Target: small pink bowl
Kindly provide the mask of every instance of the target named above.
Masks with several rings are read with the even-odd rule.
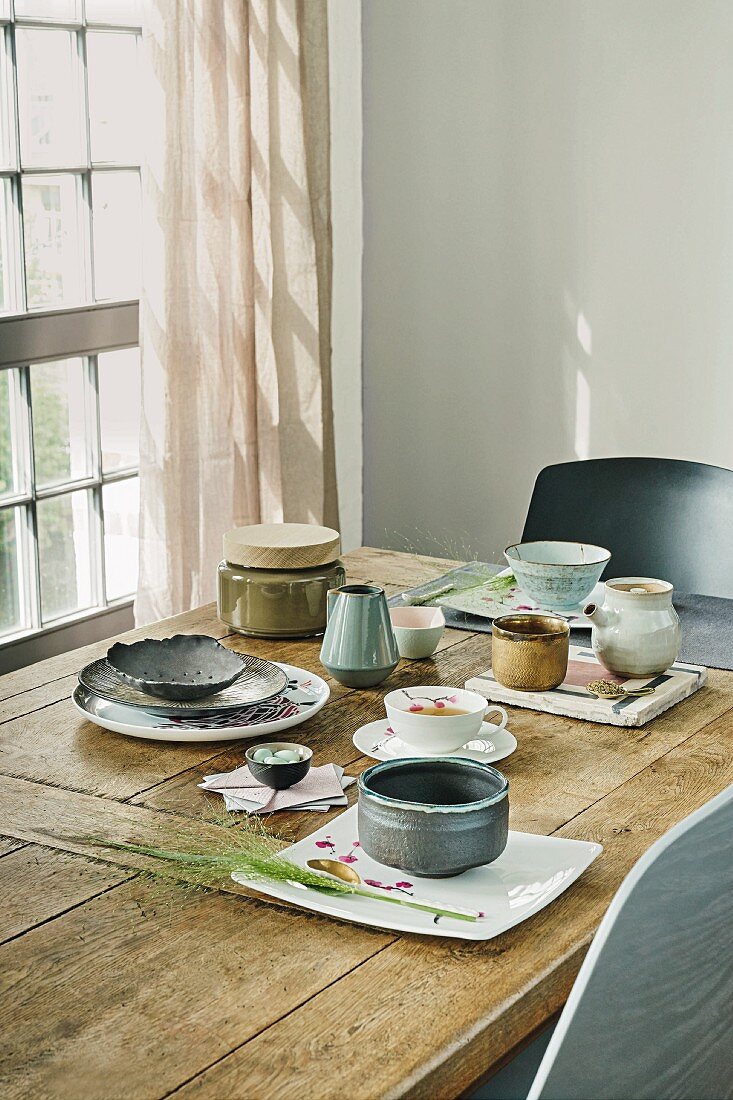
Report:
[[[441,639],[445,625],[445,619],[442,610],[438,607],[405,606],[390,608],[390,617],[401,657],[409,659],[425,659],[434,653]]]

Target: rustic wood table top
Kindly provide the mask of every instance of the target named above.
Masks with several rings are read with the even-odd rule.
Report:
[[[733,781],[733,673],[712,670],[706,688],[641,729],[625,729],[512,708],[509,721],[519,749],[500,765],[511,781],[511,825],[514,829],[602,842],[605,851],[572,888],[540,913],[492,941],[476,942],[402,935],[341,923],[254,896],[228,882],[218,891],[188,891],[172,880],[144,876],[145,858],[88,846],[81,838],[92,836],[147,842],[220,828],[206,821],[207,796],[196,786],[204,774],[228,770],[243,760],[243,744],[179,745],[132,740],[81,721],[69,698],[80,666],[106,652],[109,641],[41,662],[0,679],[1,913],[1,1096],[112,1097],[311,1098],[451,1097],[473,1087],[560,1011],[599,921],[625,874],[654,840]],[[355,692],[330,680],[331,700],[301,731],[320,762],[337,762],[355,775],[370,763],[351,744],[357,726],[383,715],[383,688]],[[447,630],[433,662],[401,662],[388,687],[430,682],[458,686],[490,665],[490,636]],[[182,631],[212,633],[234,649],[289,662],[321,673],[318,641],[266,642],[229,634],[211,605],[126,635],[127,639]],[[390,594],[444,572],[451,562],[366,548],[345,556],[349,579],[382,583]],[[324,824],[325,815],[281,814],[271,824],[295,839]]]

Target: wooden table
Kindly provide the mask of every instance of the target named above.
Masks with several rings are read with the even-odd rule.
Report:
[[[0,761],[2,904],[0,914],[2,1006],[1,1096],[116,1097],[305,1098],[452,1097],[473,1086],[515,1052],[562,1007],[594,931],[625,873],[660,834],[733,781],[733,672],[711,671],[707,688],[638,731],[513,709],[509,719],[519,750],[501,765],[511,780],[511,824],[514,829],[600,841],[605,852],[569,891],[538,915],[498,938],[484,943],[400,935],[344,924],[263,900],[224,882],[220,891],[198,892],[140,874],[145,859],[88,847],[78,839],[92,835],[157,842],[218,827],[202,820],[208,798],[196,786],[202,775],[229,769],[242,761],[242,745],[172,745],[128,739],[80,721],[69,699],[80,665],[106,652],[106,641],[0,678]],[[351,691],[331,681],[331,702],[301,730],[321,762],[336,761],[355,774],[369,763],[353,747],[351,737],[358,725],[381,716],[383,690]],[[402,662],[388,686],[429,681],[458,685],[490,664],[490,637],[447,630],[434,662]],[[320,671],[317,642],[263,643],[227,633],[212,604],[125,637],[204,631],[233,647]],[[365,548],[346,557],[350,579],[382,583],[392,592],[445,571],[448,562]],[[304,835],[325,821],[303,813],[272,819],[292,837]]]

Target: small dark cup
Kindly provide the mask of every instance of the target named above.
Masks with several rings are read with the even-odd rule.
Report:
[[[257,781],[274,790],[282,790],[287,789],[299,782],[308,774],[312,763],[312,750],[306,746],[293,743],[274,742],[252,745],[244,754],[251,773]],[[277,751],[286,749],[298,752],[301,758],[298,762],[271,764],[255,761],[252,754],[256,751],[263,748],[268,749],[273,753]]]
[[[359,778],[358,823],[359,839],[364,852],[378,862],[418,876],[449,877],[492,862],[502,854],[508,841],[508,780],[498,771],[487,764],[475,761],[433,757],[388,761],[372,766]]]

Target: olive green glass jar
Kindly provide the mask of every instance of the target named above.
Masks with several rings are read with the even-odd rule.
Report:
[[[345,568],[339,559],[340,539],[338,532],[328,528],[305,524],[270,524],[235,529],[224,536],[224,559],[218,566],[218,614],[220,619],[237,632],[255,637],[290,638],[320,635],[325,631],[327,592],[345,582]]]

